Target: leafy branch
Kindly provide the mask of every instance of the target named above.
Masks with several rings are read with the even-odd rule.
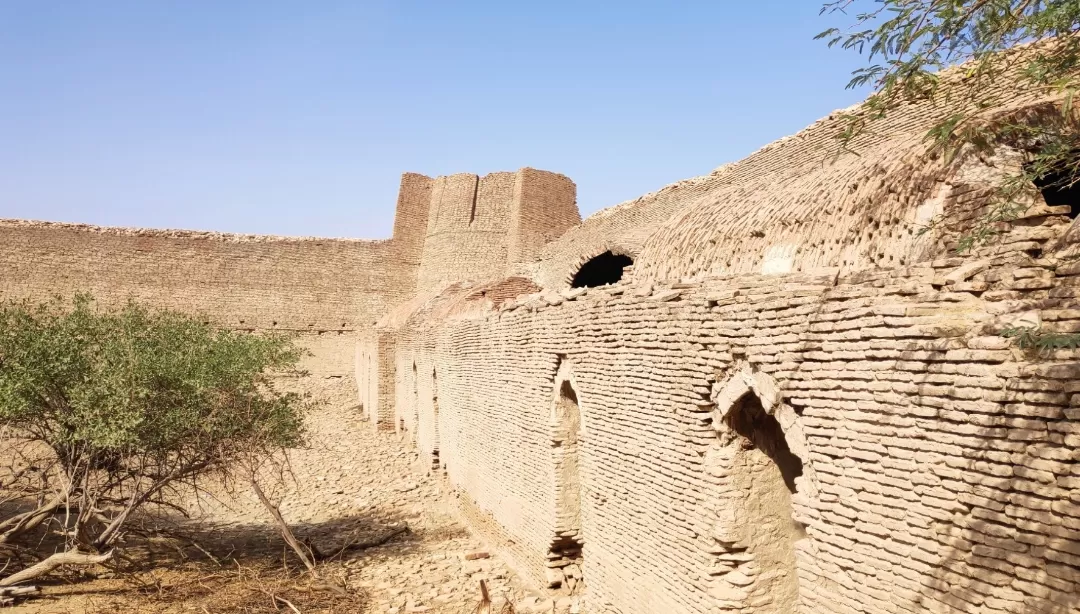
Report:
[[[199,491],[211,477],[228,481],[250,463],[267,459],[305,442],[304,417],[315,405],[307,396],[280,390],[275,376],[295,372],[304,352],[289,335],[274,334],[255,335],[217,327],[191,316],[132,304],[113,310],[97,307],[88,296],[78,296],[70,304],[58,299],[48,303],[10,302],[0,304],[0,430],[5,435],[7,467],[0,467],[0,498],[10,504],[0,518],[0,544],[14,544],[36,530],[51,532],[66,546],[50,564],[33,568],[35,573],[46,573],[57,565],[99,561],[98,553],[110,552],[118,545],[133,514],[152,505],[174,510],[181,491]],[[0,586],[27,578],[28,569],[0,581]]]
[[[1017,346],[1022,349],[1032,351],[1038,354],[1045,354],[1055,350],[1080,348],[1080,333],[1062,333],[1046,331],[1039,327],[1029,326],[1022,327],[1008,327],[1000,333],[1002,337],[1013,339]]]
[[[1022,169],[1006,177],[991,198],[984,215],[959,239],[957,249],[962,252],[989,243],[1007,222],[1015,220],[1031,206],[1035,184],[1045,188],[1063,189],[1075,184],[1080,168],[1080,146],[1074,102],[1080,81],[1080,3],[1068,0],[833,0],[822,6],[822,14],[849,16],[851,23],[844,29],[830,28],[817,35],[829,45],[866,55],[870,65],[854,70],[848,88],[870,87],[875,91],[857,110],[844,114],[838,139],[840,152],[857,151],[856,141],[870,131],[872,126],[906,103],[929,101],[943,104],[954,110],[938,121],[924,134],[930,152],[941,154],[948,163],[964,150],[988,152],[1003,143],[1024,151],[1028,157]],[[986,111],[1006,106],[1015,90],[1001,85],[1012,82],[1057,97],[1061,101],[1055,113],[1023,118],[988,121]],[[962,67],[947,75],[942,71],[959,63]]]

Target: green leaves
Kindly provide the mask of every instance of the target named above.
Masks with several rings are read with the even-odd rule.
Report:
[[[1028,152],[1031,162],[1022,172],[1006,179],[983,216],[957,241],[960,252],[992,241],[1000,232],[1000,223],[1013,221],[1028,208],[1019,197],[1035,183],[1042,185],[1080,167],[1080,149],[1073,100],[1080,81],[1080,3],[1075,0],[834,0],[823,5],[822,14],[853,15],[847,28],[829,28],[816,37],[867,56],[868,65],[853,71],[848,87],[871,86],[875,91],[858,112],[849,114],[838,136],[841,152],[857,150],[857,141],[873,123],[906,103],[926,99],[946,101],[952,111],[925,134],[931,151],[942,153],[948,162],[963,150],[987,151],[1002,143]],[[999,87],[1005,81],[1061,95],[1060,113],[1055,117],[1044,116],[1020,121],[985,121],[984,111],[1009,104],[1011,88]],[[948,80],[947,90],[939,74],[944,67],[967,62],[965,72]],[[1010,52],[1017,44],[1055,39],[1017,52]]]
[[[194,445],[213,447],[257,439],[264,445],[291,446],[300,443],[302,433],[300,415],[306,401],[294,395],[277,392],[270,373],[294,369],[302,353],[289,338],[280,334],[255,335],[217,328],[180,313],[152,310],[133,303],[117,311],[98,310],[88,297],[78,297],[68,306],[58,300],[44,305],[8,304],[0,307],[0,424],[42,431],[49,444],[60,446],[80,445],[94,450],[133,454],[143,453],[166,454]]]
[[[1008,327],[1001,332],[1002,337],[1013,339],[1019,348],[1035,352],[1037,354],[1045,354],[1058,349],[1071,349],[1080,348],[1080,334],[1073,334],[1050,332],[1037,327]]]

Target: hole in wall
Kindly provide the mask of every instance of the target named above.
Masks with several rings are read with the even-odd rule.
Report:
[[[725,423],[743,438],[744,448],[750,449],[755,448],[761,451],[773,461],[779,469],[786,486],[791,493],[796,493],[795,479],[803,474],[802,460],[790,451],[782,429],[775,417],[765,412],[760,400],[754,393],[748,392],[739,399],[724,419]]]
[[[581,266],[573,278],[571,286],[575,288],[586,287],[596,287],[615,283],[622,279],[625,267],[633,265],[633,259],[625,255],[617,255],[607,251],[591,259]]]
[[[1075,168],[1063,168],[1052,170],[1041,177],[1036,178],[1033,182],[1041,193],[1047,205],[1052,206],[1066,206],[1070,208],[1067,214],[1070,219],[1076,219],[1080,214],[1080,176]]]
[[[722,445],[737,450],[735,455],[729,456],[728,491],[724,496],[726,513],[720,515],[712,535],[722,551],[747,557],[753,561],[756,578],[751,585],[755,594],[768,595],[769,601],[753,611],[784,613],[796,611],[799,590],[796,557],[796,543],[807,537],[805,526],[795,518],[792,496],[795,492],[795,479],[803,473],[802,461],[790,451],[784,434],[777,419],[766,412],[758,396],[751,390],[741,395],[724,415],[723,423],[727,428],[719,429]],[[730,581],[740,587],[745,586],[747,580]],[[721,586],[727,586],[722,579]]]

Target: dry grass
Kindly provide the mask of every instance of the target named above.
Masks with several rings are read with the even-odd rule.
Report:
[[[367,611],[367,595],[341,587],[338,579],[332,579],[336,571],[331,565],[319,569],[319,579],[307,574],[300,575],[280,566],[246,566],[237,564],[232,568],[224,567],[211,570],[209,565],[193,566],[183,570],[169,570],[132,575],[127,579],[128,589],[103,599],[94,599],[94,607],[86,610],[87,614],[113,614],[117,612],[168,614],[194,612],[209,614],[225,613],[266,614],[286,612],[301,614],[317,614],[360,613]]]
[[[15,611],[27,614],[362,614],[373,612],[370,595],[346,582],[348,567],[363,560],[364,550],[357,552],[358,558],[344,557],[319,564],[315,575],[306,572],[298,560],[267,527],[263,530],[212,530],[189,533],[173,530],[164,534],[159,528],[127,539],[119,557],[105,567],[71,570],[48,577],[41,596],[24,601]],[[477,603],[459,614],[514,614],[513,600],[491,599],[478,586]]]
[[[42,596],[29,599],[19,606],[19,611],[37,614],[67,613],[102,614],[131,613],[196,614],[245,613],[353,614],[367,612],[368,595],[346,586],[344,563],[338,561],[321,564],[314,574],[304,572],[303,567],[273,539],[260,532],[193,534],[153,531],[129,538],[116,559],[105,567],[69,571],[42,579]]]

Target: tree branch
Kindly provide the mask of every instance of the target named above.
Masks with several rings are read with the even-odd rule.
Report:
[[[8,577],[0,579],[0,587],[10,587],[37,578],[50,572],[59,567],[68,565],[87,566],[106,562],[113,557],[114,550],[103,554],[90,554],[77,551],[66,551],[53,554],[41,562]]]

